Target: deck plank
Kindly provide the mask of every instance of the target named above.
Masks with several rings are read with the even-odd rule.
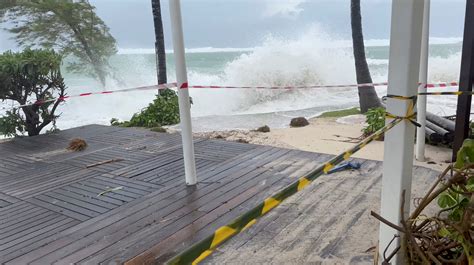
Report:
[[[133,264],[162,263],[191,244],[209,235],[219,226],[224,225],[327,160],[333,156],[279,148],[208,139],[194,139],[196,160],[199,183],[191,187],[185,185],[181,138],[180,134],[162,134],[140,129],[90,125],[42,136],[17,139],[0,145],[0,264],[71,264],[124,263]],[[246,259],[247,252],[259,249],[282,250],[285,254],[296,248],[308,249],[310,240],[298,243],[294,237],[304,237],[307,231],[316,238],[326,237],[329,243],[315,247],[321,256],[306,252],[299,261],[314,261],[318,257],[341,255],[342,247],[348,247],[338,233],[331,230],[323,233],[299,217],[300,213],[312,216],[321,216],[321,225],[327,227],[338,221],[333,214],[334,203],[341,203],[352,209],[344,220],[344,229],[360,226],[368,208],[360,205],[375,198],[371,195],[379,181],[381,165],[373,161],[357,160],[363,164],[363,169],[354,175],[336,174],[322,177],[304,193],[295,195],[289,205],[285,204],[273,211],[254,227],[223,246],[228,256],[215,255],[208,261],[218,263]],[[83,138],[89,145],[83,152],[70,152],[65,149],[72,138]],[[273,262],[288,261],[278,256],[278,250],[266,260],[255,257],[255,261]],[[417,169],[416,174],[431,175],[423,180],[426,184],[432,180],[433,171]],[[112,159],[124,160],[88,168],[87,166]],[[284,238],[288,230],[297,231],[293,237]],[[358,258],[363,261],[366,256],[362,255]]]

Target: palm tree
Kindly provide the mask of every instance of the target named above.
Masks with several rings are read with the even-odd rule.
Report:
[[[364,41],[362,27],[362,20],[361,15],[360,0],[351,0],[351,23],[353,47],[353,52],[355,61],[356,75],[358,84],[372,83],[372,80],[369,68],[366,59]],[[373,86],[358,87],[359,97],[359,101],[361,112],[363,113],[367,112],[371,108],[381,107],[382,105],[378,96]]]
[[[166,55],[165,50],[164,35],[162,19],[161,12],[160,0],[151,0],[154,23],[155,35],[155,48],[156,60],[157,74],[158,84],[162,84],[167,83],[166,62]]]

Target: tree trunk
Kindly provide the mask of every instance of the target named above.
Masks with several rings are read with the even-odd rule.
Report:
[[[356,75],[358,84],[368,83],[372,83],[372,80],[369,69],[366,59],[364,41],[362,27],[362,22],[360,4],[360,0],[351,0],[351,23],[353,47],[353,52],[355,61]],[[370,108],[382,107],[380,100],[373,86],[358,87],[360,108],[362,113],[367,112]]]
[[[157,74],[158,84],[162,84],[167,83],[166,62],[166,56],[164,38],[163,26],[161,12],[160,0],[151,0],[152,4],[153,17],[154,21],[155,37],[156,41],[155,42],[155,48],[156,60]]]

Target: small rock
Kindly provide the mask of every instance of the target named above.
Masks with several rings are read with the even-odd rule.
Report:
[[[271,132],[270,131],[270,130],[269,126],[265,125],[263,126],[258,128],[254,131],[265,133]]]
[[[296,117],[298,118],[293,118],[290,123],[290,126],[293,127],[303,127],[309,125],[309,123],[307,119],[303,117]]]
[[[213,138],[218,139],[223,139],[224,137],[222,135],[218,134]]]
[[[236,142],[241,143],[243,143],[248,144],[249,142],[247,140],[240,138],[236,140]]]

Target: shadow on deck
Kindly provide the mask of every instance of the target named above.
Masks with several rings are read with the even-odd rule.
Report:
[[[212,233],[215,229],[237,217],[271,194],[280,189],[328,159],[327,155],[271,147],[212,140],[195,139],[195,147],[199,184],[195,187],[185,186],[180,135],[155,133],[143,130],[91,125],[63,131],[55,134],[19,139],[0,144],[0,263],[17,264],[123,263],[140,264],[151,262],[163,262],[188,246]],[[84,138],[89,147],[83,152],[70,152],[65,149],[72,138]],[[87,167],[108,160],[120,160],[116,162]]]

